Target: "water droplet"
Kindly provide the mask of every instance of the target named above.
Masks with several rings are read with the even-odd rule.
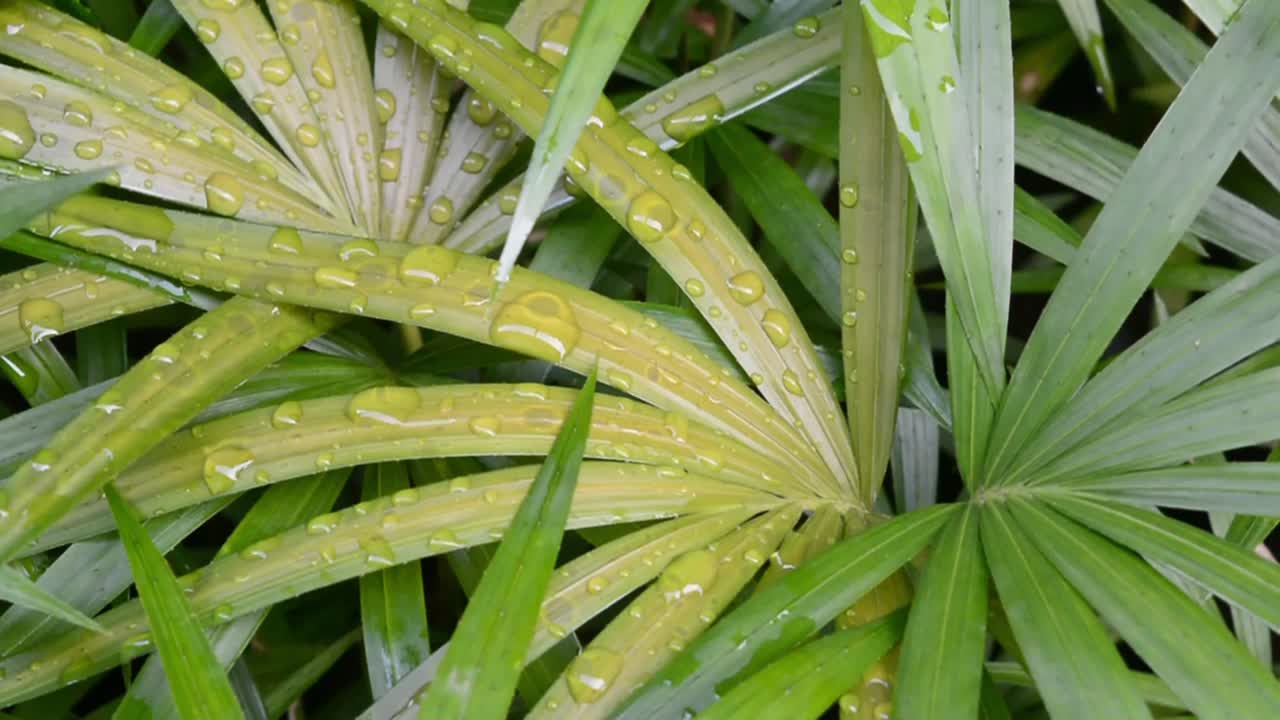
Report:
[[[308,147],[314,147],[319,144],[321,137],[320,131],[316,126],[309,123],[301,123],[295,131],[295,136],[302,145]]]
[[[839,200],[841,205],[847,208],[853,208],[857,206],[859,199],[859,185],[855,182],[842,185],[839,192]]]
[[[950,24],[950,19],[946,10],[941,7],[933,6],[926,13],[926,19],[931,29],[941,32],[946,30]]]
[[[64,121],[68,124],[77,127],[90,127],[93,120],[93,114],[91,106],[87,103],[77,100],[72,100],[64,105],[63,116]]]
[[[723,103],[717,95],[711,94],[696,100],[664,117],[661,122],[664,132],[670,137],[680,143],[686,142],[721,122],[725,111]]]
[[[25,156],[34,144],[36,140],[36,134],[30,123],[27,113],[20,105],[8,100],[0,100],[0,158],[11,159],[19,159]]]
[[[316,83],[322,87],[329,89],[335,87],[335,77],[334,72],[327,49],[321,49],[318,55],[314,61],[311,68],[312,75]]]
[[[818,32],[820,28],[820,20],[814,16],[807,16],[798,20],[793,26],[793,34],[797,37],[803,39],[808,39],[814,37]]]
[[[765,291],[764,284],[761,278],[756,272],[748,270],[733,276],[727,281],[731,297],[740,304],[747,305],[754,303],[763,297]]]
[[[866,27],[871,38],[873,51],[878,58],[886,57],[902,44],[911,41],[910,28],[910,15],[915,4],[881,0],[865,0],[862,4],[864,15],[867,21]]]
[[[282,56],[265,60],[261,64],[260,70],[263,80],[270,84],[278,86],[283,85],[291,79],[293,75],[293,67],[288,58]]]
[[[453,202],[447,197],[440,197],[432,203],[428,211],[429,219],[434,223],[442,225],[447,223],[453,218]]]
[[[195,30],[197,37],[206,44],[215,42],[220,35],[221,30],[221,26],[215,19],[205,18],[197,22]]]
[[[280,405],[273,411],[270,422],[273,428],[278,429],[284,429],[295,426],[301,421],[303,413],[302,405],[295,401],[286,401]]]
[[[349,402],[346,411],[347,417],[354,422],[370,422],[394,425],[401,425],[409,421],[421,405],[421,398],[418,392],[412,388],[396,386],[383,386],[364,390],[354,395]]]
[[[705,287],[701,281],[696,279],[691,279],[685,282],[685,290],[690,297],[697,298],[702,296],[705,292]]]
[[[463,161],[461,167],[464,172],[473,174],[477,174],[483,171],[487,165],[488,161],[487,157],[481,153],[477,152],[469,152]]]
[[[44,298],[33,298],[22,301],[19,305],[18,317],[20,326],[24,331],[32,344],[38,343],[46,339],[57,335],[65,329],[64,314],[64,307],[56,301]]]
[[[610,369],[606,374],[606,383],[619,390],[627,392],[631,389],[632,385],[631,377],[627,373],[617,370]]]
[[[458,539],[456,534],[449,530],[439,530],[432,533],[428,538],[428,544],[430,548],[438,552],[456,549],[466,546]]]
[[[359,545],[365,553],[365,561],[368,566],[388,567],[396,564],[393,548],[385,538],[376,535],[359,539]]]
[[[764,314],[762,320],[762,326],[766,334],[775,347],[784,347],[789,343],[791,336],[791,323],[787,315],[776,309],[769,309]]]
[[[103,151],[103,144],[101,140],[95,139],[88,139],[76,143],[74,147],[74,152],[77,157],[87,160],[92,160],[100,157]]]
[[[567,56],[569,45],[579,23],[579,16],[573,12],[566,11],[555,14],[544,22],[539,30],[536,54],[542,59],[558,67],[562,64]]]
[[[497,313],[490,330],[490,338],[496,345],[552,362],[561,362],[575,347],[580,335],[580,329],[570,305],[560,296],[548,291],[539,290],[526,293],[506,305]]]
[[[203,473],[204,481],[211,495],[218,495],[229,492],[235,488],[240,473],[252,465],[256,458],[252,452],[240,446],[229,446],[215,450],[207,455],[204,462]]]
[[[437,312],[436,308],[432,305],[423,303],[425,304],[417,304],[411,307],[409,313],[409,318],[415,322],[422,322],[434,316]]]
[[[413,248],[399,263],[399,278],[405,285],[418,286],[438,286],[445,277],[457,268],[458,254],[439,246],[425,245]]]
[[[377,90],[374,94],[378,117],[380,123],[385,124],[395,115],[397,108],[396,96],[389,89],[382,88]]]
[[[698,73],[701,78],[709,78],[713,77],[717,74],[718,70],[716,65],[709,63],[699,68]]]
[[[233,216],[242,208],[244,201],[244,195],[242,186],[236,178],[223,172],[214,172],[207,179],[204,186],[207,207],[212,212],[226,216]]]
[[[749,548],[743,555],[743,560],[749,564],[755,566],[759,566],[763,564],[766,558],[764,554],[757,548]]]
[[[472,96],[468,102],[467,107],[468,117],[476,124],[480,126],[486,126],[492,123],[497,113],[497,109],[494,104],[484,99],[477,96]]]
[[[192,92],[186,84],[173,84],[165,87],[152,94],[150,98],[152,105],[159,111],[171,114],[175,114],[183,110],[192,98]]]
[[[468,424],[470,431],[475,434],[487,437],[493,437],[497,435],[500,429],[500,420],[496,417],[487,417],[481,417],[473,418]]]
[[[332,289],[351,288],[356,286],[360,279],[356,272],[342,268],[332,267],[320,267],[315,270],[313,276],[314,282],[318,287]]]
[[[850,265],[857,264],[860,259],[856,250],[851,248],[847,248],[842,251],[841,256],[843,262]]]
[[[949,94],[955,90],[956,86],[956,82],[952,76],[948,75],[944,75],[939,84],[939,90],[945,94]]]
[[[378,245],[372,240],[362,238],[345,242],[338,250],[338,258],[344,262],[348,262],[363,258],[376,257],[379,253]]]
[[[868,299],[868,295],[865,290],[860,288],[855,290],[855,302],[864,302]]]
[[[606,693],[622,670],[623,660],[619,654],[603,649],[589,647],[574,659],[565,670],[566,679],[570,694],[578,703],[589,704],[600,700]]]
[[[857,312],[851,310],[843,313],[842,318],[842,322],[844,326],[852,328],[856,325],[857,317]]]
[[[651,190],[645,190],[632,201],[628,210],[627,227],[633,236],[643,242],[653,242],[658,240],[675,225],[676,217],[673,207],[662,196]]]
[[[673,602],[689,595],[702,595],[706,593],[716,577],[718,561],[714,554],[707,550],[697,550],[685,554],[673,561],[663,572],[657,582],[657,587],[668,601]]]
[[[797,395],[804,395],[803,388],[796,373],[790,369],[785,369],[782,375],[782,383],[785,389],[792,394]]]
[[[205,7],[211,10],[231,12],[239,8],[246,0],[201,0],[201,4]]]
[[[275,253],[293,255],[301,254],[303,250],[302,239],[297,229],[290,227],[280,227],[273,232],[269,240],[269,250]]]

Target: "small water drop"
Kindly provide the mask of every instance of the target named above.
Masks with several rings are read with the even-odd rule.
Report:
[[[183,110],[192,98],[192,92],[186,84],[175,84],[164,87],[151,95],[150,100],[153,107],[162,112],[175,114]]]
[[[329,89],[335,87],[335,77],[334,72],[327,49],[321,49],[319,54],[313,62],[311,67],[312,75],[316,83],[322,87]]]
[[[733,276],[728,281],[729,292],[732,298],[739,303],[745,305],[750,305],[763,297],[765,290],[764,284],[759,274],[753,271],[748,270]]]
[[[406,285],[415,286],[435,286],[440,284],[444,278],[456,269],[458,261],[458,254],[442,247],[431,245],[424,245],[413,248],[400,262],[398,272],[400,280]]]
[[[598,701],[606,694],[623,668],[623,657],[613,651],[589,647],[574,659],[565,670],[566,681],[571,695],[579,704],[589,704]]]
[[[220,495],[235,489],[240,473],[252,465],[256,458],[252,452],[240,446],[227,446],[213,451],[206,456],[203,469],[204,481],[211,495]]]
[[[273,428],[281,430],[295,426],[302,420],[303,412],[301,404],[295,401],[286,401],[280,405],[273,411],[270,422]]]
[[[279,86],[283,85],[291,79],[294,71],[292,64],[288,58],[282,56],[267,59],[261,63],[260,70],[263,80],[273,85]]]
[[[380,123],[385,124],[395,115],[397,108],[397,102],[396,97],[391,90],[384,88],[379,88],[374,94],[378,118]]]
[[[627,228],[632,235],[642,242],[653,242],[662,238],[674,225],[676,221],[675,211],[667,200],[653,190],[646,190],[638,195],[629,205],[627,219]]]
[[[395,425],[401,425],[409,421],[421,405],[421,397],[417,391],[412,388],[397,386],[383,386],[368,389],[355,394],[349,402],[346,411],[347,417],[354,422],[368,422]]]
[[[790,342],[791,334],[791,323],[787,315],[776,309],[769,309],[764,314],[762,320],[762,326],[769,339],[775,347],[784,347]]]

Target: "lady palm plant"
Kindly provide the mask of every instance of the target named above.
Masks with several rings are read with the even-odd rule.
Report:
[[[1109,105],[1119,104],[1096,4],[943,0],[644,2],[376,0],[155,0],[138,20],[133,3],[0,0],[0,206],[11,273],[0,280],[0,351],[23,411],[1,420],[0,573],[0,701],[19,717],[506,717],[684,717],[1001,718],[1272,717],[1280,706],[1270,635],[1280,624],[1280,572],[1260,549],[1280,516],[1280,467],[1255,452],[1280,435],[1276,382],[1276,192],[1280,9],[1265,0],[1186,0],[1186,25],[1147,1],[1109,2],[1146,102],[1169,105],[1141,149],[1029,104],[1075,52],[1083,52]],[[487,257],[511,234],[510,259],[536,225],[537,250],[510,274]],[[1084,236],[1054,213],[1083,197],[1104,201]],[[1121,327],[1149,288],[1160,312],[1139,339]],[[1032,194],[1014,185],[1017,163],[1073,192]],[[1250,201],[1217,185],[1240,152]],[[1010,311],[1013,293],[1048,289],[1044,311]],[[949,388],[934,379],[930,319],[937,319]],[[919,288],[914,276],[937,267],[944,282]],[[956,471],[938,480],[941,447]]]

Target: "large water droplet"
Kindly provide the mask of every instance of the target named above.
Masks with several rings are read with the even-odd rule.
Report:
[[[65,329],[64,314],[64,307],[56,301],[44,298],[33,298],[22,301],[19,305],[18,317],[20,326],[26,333],[31,343],[35,344],[60,333]]]
[[[295,132],[296,139],[304,146],[309,147],[314,147],[319,144],[321,137],[320,131],[316,126],[309,123],[303,123],[298,126]]]
[[[230,491],[235,488],[240,473],[250,467],[256,458],[252,452],[240,446],[228,446],[212,451],[205,459],[203,471],[204,481],[211,495],[219,495]]]
[[[662,128],[667,135],[678,142],[683,143],[702,133],[721,122],[725,111],[723,103],[718,96],[711,94],[696,100],[664,117],[661,122]]]
[[[764,284],[759,274],[753,271],[745,271],[731,277],[728,281],[729,293],[734,300],[743,305],[748,305],[757,301],[763,296],[765,291]]]
[[[269,240],[269,250],[275,253],[293,255],[301,254],[303,250],[302,240],[298,230],[291,227],[280,227],[273,232]]]
[[[888,55],[901,45],[911,41],[910,29],[910,16],[915,3],[906,3],[895,0],[864,0],[861,4],[867,22],[866,27],[872,41],[873,52],[877,57],[882,58]]]
[[[539,290],[526,293],[503,307],[497,314],[491,327],[490,336],[496,345],[552,362],[560,362],[574,349],[580,336],[580,329],[571,307],[564,299],[552,292]]]
[[[63,114],[63,118],[66,123],[78,127],[87,127],[91,126],[93,119],[93,112],[91,107],[88,103],[77,100],[71,100],[64,107]]]
[[[697,550],[685,554],[673,561],[663,572],[657,582],[657,587],[666,600],[673,602],[689,595],[704,595],[715,580],[718,563],[715,554],[707,550]]]
[[[244,201],[244,191],[239,181],[234,176],[221,172],[215,172],[210,175],[206,181],[204,186],[207,206],[210,211],[225,216],[234,216],[242,208]]]
[[[215,19],[205,18],[199,20],[196,25],[195,32],[198,38],[203,42],[207,44],[215,42],[219,38],[221,31],[221,26]]]
[[[405,285],[428,286],[438,286],[445,277],[457,268],[458,254],[439,246],[427,245],[414,248],[399,263],[399,278]]]
[[[599,648],[588,648],[575,658],[565,670],[567,684],[571,696],[580,704],[594,703],[604,696],[622,670],[623,660],[619,654]]]
[[[314,61],[312,65],[312,75],[316,83],[322,87],[327,88],[333,88],[335,85],[335,77],[334,72],[327,49],[321,49],[319,54]]]
[[[785,369],[781,379],[784,387],[789,393],[800,396],[804,394],[803,388],[796,373],[790,369]]]
[[[391,90],[382,88],[375,91],[374,97],[379,121],[384,125],[395,115],[397,108],[397,102],[396,97]]]
[[[785,346],[790,342],[791,334],[791,323],[787,315],[776,309],[769,309],[764,314],[762,320],[762,326],[766,334],[774,346],[780,348]]]
[[[818,32],[820,28],[820,20],[814,16],[807,16],[798,20],[793,26],[793,34],[797,37],[803,39],[808,39],[814,37]]]
[[[192,92],[186,84],[174,84],[163,88],[152,94],[150,98],[152,105],[159,111],[171,114],[175,114],[183,110],[192,98]]]
[[[396,386],[384,386],[365,390],[354,395],[348,404],[346,411],[348,418],[356,422],[368,422],[398,425],[408,422],[421,405],[421,398],[417,391],[411,388]]]
[[[402,163],[402,148],[388,148],[381,151],[378,158],[378,175],[380,180],[384,182],[393,182],[399,179]]]
[[[74,147],[74,152],[77,157],[86,160],[92,160],[101,156],[103,151],[103,144],[101,140],[97,139],[88,139],[76,143]]]
[[[536,53],[542,59],[558,67],[562,64],[567,56],[569,45],[579,24],[579,16],[572,12],[565,11],[556,14],[544,22],[539,31]]]
[[[36,140],[36,134],[30,123],[27,113],[20,105],[8,100],[0,100],[0,158],[11,159],[19,159],[25,156],[34,144]]]
[[[279,86],[284,84],[292,78],[293,74],[293,67],[288,58],[282,56],[268,59],[262,62],[260,69],[262,77],[265,81],[273,85]]]
[[[302,406],[297,401],[286,401],[277,407],[272,413],[271,422],[272,427],[276,429],[285,429],[295,426],[301,421],[303,414]]]

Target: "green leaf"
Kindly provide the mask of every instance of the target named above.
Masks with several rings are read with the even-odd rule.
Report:
[[[132,509],[109,484],[105,492],[127,553],[144,610],[151,624],[152,637],[163,662],[175,671],[168,673],[175,703],[181,718],[239,718],[243,716],[227,677],[214,655],[204,632],[189,606],[182,590],[165,560],[134,516]]]
[[[1280,434],[1280,368],[1272,368],[1241,377],[1206,385],[1148,412],[1121,417],[1103,427],[1103,432],[1038,470],[1028,482],[1039,485],[1092,474],[1111,473],[1177,464],[1191,458],[1268,441]]]
[[[899,409],[895,427],[895,435],[891,461],[895,507],[901,514],[936,504],[939,475],[940,433],[937,421],[925,411],[904,407]]]
[[[831,319],[838,322],[840,317],[840,288],[839,235],[835,220],[795,171],[752,133],[737,123],[716,129],[706,135],[707,144],[717,163],[732,181],[734,191],[745,205],[769,241]],[[805,232],[796,232],[796,227],[803,227]]]
[[[733,678],[762,667],[811,636],[908,561],[925,546],[955,509],[951,506],[937,506],[901,516],[846,539],[776,581],[773,585],[749,598],[700,637],[632,696],[618,718],[653,718],[702,708],[714,701],[719,686]]]
[[[52,439],[45,449],[49,460],[21,467],[8,482],[10,519],[0,533],[0,557],[10,557],[77,504],[79,500],[118,475],[128,465],[198,414],[204,407],[258,371],[333,325],[335,318],[287,306],[280,306],[236,297],[191,323],[188,328],[162,343]],[[214,450],[205,459],[206,478],[213,488],[234,484],[235,476],[253,459],[244,457],[243,450],[233,447]],[[253,341],[245,340],[255,330]]]
[[[110,174],[109,168],[95,171],[78,173],[70,176],[0,185],[0,238],[6,238],[22,227],[27,221],[71,196],[84,190],[96,183],[101,182]],[[19,136],[19,142],[27,142],[25,133],[32,131],[20,128],[15,131]],[[34,133],[30,139],[34,143]],[[61,328],[51,328],[56,332]]]
[[[1192,30],[1178,22],[1168,14],[1145,0],[1105,0],[1112,12],[1173,81],[1180,86],[1186,83],[1207,52],[1206,46]],[[1242,149],[1244,154],[1272,185],[1280,188],[1280,111],[1273,106],[1267,108]]]
[[[1014,515],[1037,546],[1102,615],[1196,715],[1207,720],[1266,717],[1280,704],[1280,685],[1268,668],[1262,668],[1229,633],[1219,618],[1212,616],[1137,556],[1048,509],[1023,501],[1013,501]]]
[[[118,319],[80,329],[76,333],[76,357],[77,375],[84,386],[93,385],[114,378],[127,372],[129,365],[126,325]]]
[[[349,471],[341,469],[274,485],[261,495],[225,541],[219,551],[220,556],[238,552],[329,510],[345,484]],[[130,686],[121,707],[125,708],[115,720],[147,720],[158,717],[169,717],[177,712],[168,691],[169,681],[161,659],[154,656],[148,659]],[[207,633],[214,655],[222,667],[231,670],[266,617],[267,611],[261,610],[222,624]]]
[[[129,37],[129,45],[155,57],[165,48],[172,38],[184,24],[183,19],[170,0],[151,0],[143,16]]]
[[[31,406],[38,406],[71,394],[80,389],[80,384],[74,372],[54,344],[49,340],[22,348],[0,357],[0,370]],[[33,332],[44,327],[36,323],[32,328]]]
[[[1052,499],[1052,506],[1064,514],[1121,544],[1129,547],[1148,559],[1171,567],[1210,590],[1234,606],[1252,611],[1274,628],[1280,629],[1280,566],[1257,555],[1251,547],[1245,548],[1157,513],[1071,496],[1063,496]]]
[[[841,76],[843,84],[862,89],[858,94],[840,93],[841,137],[838,198],[839,208],[839,258],[825,260],[830,273],[839,273],[839,282],[830,285],[840,289],[837,322],[842,326],[842,345],[845,351],[845,386],[851,435],[859,472],[860,494],[869,501],[881,486],[890,458],[912,297],[911,272],[918,214],[908,172],[872,51],[866,42],[862,12],[854,3],[843,5],[844,37]],[[817,277],[805,284],[813,288]]]
[[[716,702],[697,715],[700,720],[725,720],[744,717],[792,718],[818,718],[849,687],[849,678],[859,676],[869,666],[888,652],[900,635],[902,626],[901,614],[894,614],[860,626],[836,632],[812,641],[788,653],[737,684]]]
[[[99,625],[73,606],[34,583],[18,570],[8,565],[0,566],[0,599],[20,607],[26,608],[75,625],[93,630],[102,630]]]
[[[1018,105],[1015,115],[1017,164],[1104,202],[1110,202],[1139,152],[1130,145],[1067,118],[1025,105]],[[1280,220],[1259,207],[1219,187],[1214,187],[1189,226],[1190,232],[1239,256],[1258,262],[1268,259],[1280,251]]]
[[[80,612],[91,615],[103,609],[132,583],[127,556],[122,543],[114,536],[90,540],[70,546],[43,572],[36,583],[41,591],[75,608]],[[7,656],[16,654],[56,635],[65,629],[63,625],[42,613],[15,605],[7,609],[0,618],[0,654]],[[227,505],[229,500],[211,501],[149,522],[144,526],[159,550],[165,553]]]
[[[1151,718],[1150,714],[1129,677],[1121,657],[1094,612],[1013,521],[1010,512],[993,502],[981,506],[980,523],[983,550],[1002,605],[1046,706],[1054,718],[1093,720],[1104,717]]]
[[[990,171],[994,183],[1005,173],[973,150],[980,142],[1003,143],[995,115],[1009,111],[1002,107],[998,113],[975,107],[980,79],[965,79],[968,74],[985,71],[986,67],[962,67],[956,53],[956,38],[946,9],[880,0],[862,0],[868,38],[875,53],[903,153],[964,333],[973,354],[973,365],[988,394],[995,398],[1005,385],[1004,352],[1007,322],[1007,293],[998,293],[1009,271],[995,266],[995,259],[1007,256],[1007,238],[992,236],[986,227],[986,211],[978,193],[981,177]],[[994,123],[988,131],[975,127],[975,122],[986,123]],[[990,92],[994,104],[1006,93]],[[979,57],[981,46],[966,59]],[[1001,198],[991,203],[1004,205],[1009,199]]]
[[[439,671],[440,679],[429,687],[419,717],[440,718],[505,718],[519,676],[511,670],[523,661],[539,612],[537,600],[545,594],[562,538],[591,422],[596,379],[593,371],[580,392],[538,474],[457,627]]]
[[[580,208],[572,208],[561,215],[549,229],[545,238],[541,241],[529,266],[530,270],[543,273],[589,290],[610,252],[622,235],[622,230],[599,206],[587,205]]]
[[[1114,111],[1117,107],[1114,80],[1108,63],[1103,40],[1103,31],[1096,0],[1058,0],[1075,35],[1091,66],[1100,92],[1104,97],[1109,107]]]
[[[1022,460],[1010,470],[1009,481],[1021,480],[1049,462],[1091,440],[1106,440],[1112,420],[1134,425],[1136,418],[1150,412],[1280,339],[1280,319],[1275,312],[1274,299],[1280,288],[1280,257],[1258,265],[1183,309],[1115,358],[1087,384],[1029,440],[1020,453]]]
[[[1157,506],[1280,517],[1280,465],[1269,462],[1234,462],[1223,465],[1192,465],[1084,478],[1061,483],[1061,488],[1144,506]]]
[[[1014,237],[1023,244],[1063,264],[1069,264],[1082,240],[1078,233],[1035,197],[1020,188],[1014,187]]]
[[[647,0],[586,0],[585,7],[571,43],[563,71],[556,78],[555,90],[543,124],[536,141],[526,178],[512,218],[512,224],[500,257],[496,277],[501,282],[507,281],[523,247],[593,111],[621,53],[647,5]]]
[[[1155,675],[1145,672],[1130,671],[1128,674],[1131,682],[1148,704],[1168,709],[1185,710],[1186,706],[1178,696],[1174,694],[1165,682]],[[995,683],[1035,689],[1036,681],[1019,662],[1012,661],[989,661],[985,663],[986,675]],[[984,705],[986,702],[987,689],[984,681]]]
[[[420,563],[411,562],[362,576],[359,583],[364,656],[373,697],[377,699],[410,671],[429,657],[430,652],[425,594]],[[363,478],[363,496],[367,501],[411,487],[406,467],[403,463],[382,463],[366,469]]]
[[[323,648],[304,664],[298,667],[284,679],[269,688],[264,689],[263,700],[269,718],[278,718],[284,715],[292,704],[298,700],[306,689],[314,685],[353,647],[360,641],[360,631],[352,630]]]
[[[1166,114],[1093,225],[1030,337],[997,413],[985,475],[997,483],[1005,481],[1001,475],[1027,438],[1057,413],[1082,384],[1131,309],[1184,232],[1247,137],[1249,128],[1280,87],[1280,75],[1268,75],[1262,83],[1241,84],[1232,80],[1250,69],[1280,63],[1280,32],[1270,31],[1280,19],[1280,5],[1254,1],[1243,8],[1239,19],[1219,41]],[[1180,166],[1198,168],[1196,173],[1169,172],[1169,161],[1175,157]]]
[[[979,706],[982,674],[981,661],[985,653],[988,577],[980,546],[978,509],[971,505],[950,520],[931,549],[929,559],[912,601],[899,663],[898,681],[894,690],[894,712],[902,717],[924,720],[967,720],[974,717]]]

